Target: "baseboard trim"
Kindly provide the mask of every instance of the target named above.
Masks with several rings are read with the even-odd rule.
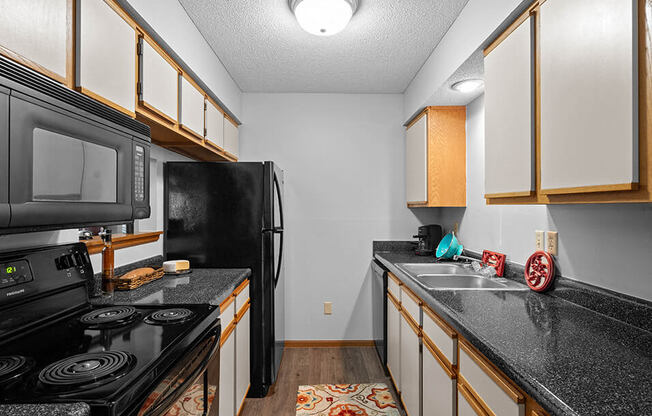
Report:
[[[350,347],[372,347],[375,345],[373,340],[287,340],[285,343],[285,348],[317,348]]]

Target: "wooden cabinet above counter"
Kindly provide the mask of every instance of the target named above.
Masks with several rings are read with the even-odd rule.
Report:
[[[466,207],[466,107],[451,107],[427,107],[407,124],[405,144],[406,148],[406,198],[408,207]]]
[[[88,2],[79,0],[55,0],[32,6],[28,10],[22,2],[3,2],[3,13],[0,19],[0,36],[0,53],[150,126],[152,143],[200,161],[237,161],[237,147],[238,123],[220,105],[212,92],[203,89],[200,85],[206,86],[185,70],[183,65],[175,61],[165,49],[114,0],[100,0]],[[210,126],[214,130],[218,124],[223,136],[225,124],[230,124],[228,142],[219,141],[212,132],[208,136],[207,101],[212,105]]]
[[[537,0],[485,49],[485,197],[488,204],[634,203],[652,201],[652,134],[650,130],[650,105],[652,93],[649,83],[652,61],[649,42],[650,23],[645,11],[645,1],[580,0],[572,2],[561,0]]]

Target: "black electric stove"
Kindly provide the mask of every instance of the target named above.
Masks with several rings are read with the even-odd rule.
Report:
[[[208,305],[119,305],[96,307],[89,303],[85,277],[93,275],[85,245],[74,244],[15,253],[0,253],[0,362],[0,403],[31,403],[84,402],[89,404],[94,415],[129,415],[138,413],[156,390],[156,396],[162,396],[160,385],[184,384],[186,378],[195,377],[206,370],[207,362],[219,343],[218,309]],[[210,338],[212,351],[205,353],[206,361],[187,356]],[[170,404],[183,392],[167,388]]]

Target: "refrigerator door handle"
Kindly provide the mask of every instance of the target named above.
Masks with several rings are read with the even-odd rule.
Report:
[[[276,275],[274,281],[274,286],[276,289],[281,272],[281,268],[283,254],[284,236],[283,232],[284,230],[284,223],[283,206],[282,195],[279,182],[276,173],[274,173],[274,184],[276,192],[276,196],[278,200],[280,219],[280,227],[274,227],[274,233],[279,234],[280,236],[280,241],[278,262],[277,266]]]

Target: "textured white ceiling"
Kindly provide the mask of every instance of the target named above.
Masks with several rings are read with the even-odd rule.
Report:
[[[469,0],[361,0],[359,8],[344,31],[329,38],[310,35],[301,29],[289,8],[287,0],[179,0],[182,5],[236,82],[244,92],[314,92],[337,93],[402,93]]]

